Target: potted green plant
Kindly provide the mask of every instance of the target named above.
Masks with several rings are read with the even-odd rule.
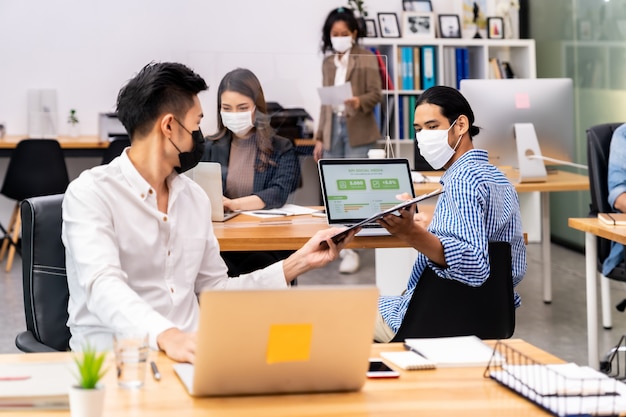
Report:
[[[355,16],[359,25],[359,33],[366,34],[365,19],[368,15],[365,4],[364,5],[364,0],[348,0],[348,6],[355,12]]]
[[[99,352],[88,344],[81,352],[74,355],[74,362],[76,366],[77,378],[77,385],[70,387],[70,411],[72,417],[99,417],[103,414],[104,397],[105,389],[99,383],[106,373],[106,369],[103,367],[106,356],[105,352]]]
[[[70,113],[69,113],[67,122],[69,126],[69,136],[73,137],[77,137],[78,136],[79,124],[79,120],[77,116],[77,113],[75,109],[70,109]]]
[[[356,13],[354,14],[358,17],[364,18],[368,16],[368,11],[367,13],[366,7],[364,3],[364,0],[348,0],[348,7],[352,8]]]

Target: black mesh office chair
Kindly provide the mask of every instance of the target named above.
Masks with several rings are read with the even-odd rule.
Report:
[[[58,142],[53,139],[27,139],[19,142],[10,159],[0,194],[17,201],[0,250],[0,261],[4,260],[8,248],[8,254],[6,268],[8,273],[11,269],[19,238],[21,220],[19,208],[19,203],[24,199],[36,196],[64,193],[69,183],[69,178],[63,152]]]
[[[403,321],[392,342],[401,342],[408,338],[445,337],[475,335],[482,339],[492,339],[511,338],[515,328],[515,311],[512,275],[512,261],[510,244],[506,242],[489,242],[490,275],[481,287],[472,287],[457,281],[439,277],[429,267],[422,273],[413,294]]]
[[[614,131],[623,123],[608,123],[590,127],[587,131],[587,153],[591,200],[589,216],[596,217],[598,213],[614,211],[608,202],[608,163],[611,139]],[[609,330],[612,326],[609,287],[609,279],[626,282],[626,266],[623,261],[606,277],[601,275],[601,292],[603,327]],[[597,270],[601,274],[603,262],[610,253],[611,241],[601,238],[597,238]]]
[[[115,158],[120,155],[123,150],[130,145],[130,138],[126,135],[121,136],[117,136],[111,139],[108,148],[104,151],[102,160],[101,165],[107,164]]]
[[[22,230],[23,284],[24,306],[26,322],[26,331],[19,333],[15,341],[16,345],[21,351],[28,352],[64,351],[69,349],[70,332],[66,324],[68,317],[67,308],[69,296],[65,266],[65,250],[61,240],[63,194],[29,198],[21,202]]]

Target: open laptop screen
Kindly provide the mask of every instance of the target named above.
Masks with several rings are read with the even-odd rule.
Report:
[[[321,159],[318,165],[325,207],[329,224],[342,224],[359,222],[383,210],[393,207],[400,202],[395,196],[405,192],[414,197],[414,192],[408,159]]]

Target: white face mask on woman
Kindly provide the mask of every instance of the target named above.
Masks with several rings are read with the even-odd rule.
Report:
[[[331,43],[334,51],[340,53],[344,53],[352,47],[353,43],[353,38],[350,36],[331,36]]]
[[[437,170],[442,168],[453,156],[460,141],[461,135],[455,145],[454,149],[449,146],[448,141],[448,133],[457,121],[455,120],[448,129],[442,130],[422,130],[416,133],[417,144],[421,154],[433,169]]]
[[[240,112],[227,112],[221,111],[220,113],[224,126],[236,135],[239,136],[243,136],[247,134],[254,126],[252,119],[252,110],[248,111]]]

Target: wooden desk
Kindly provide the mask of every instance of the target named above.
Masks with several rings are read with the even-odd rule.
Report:
[[[297,147],[314,147],[316,142],[316,140],[311,138],[309,139],[297,138],[299,139],[294,139],[294,142]]]
[[[161,353],[150,352],[157,362],[163,380],[155,382],[148,373],[145,387],[135,391],[122,389],[117,387],[112,356],[108,361],[109,370],[105,378],[106,391],[104,416],[175,416],[179,417],[196,416],[254,416],[258,417],[327,416],[369,416],[462,416],[466,417],[491,416],[545,416],[549,414],[524,398],[501,386],[494,381],[483,377],[484,368],[453,368],[422,371],[404,371],[398,379],[368,380],[361,391],[350,393],[204,398],[196,399],[189,397],[173,370],[171,361]],[[0,355],[0,362],[69,361],[70,353],[61,353]],[[557,358],[521,340],[509,340],[509,344],[540,362],[549,363],[563,362]],[[372,357],[378,356],[380,351],[401,350],[401,344],[377,344],[372,346]],[[28,417],[42,414],[41,410],[20,412],[20,417]],[[46,415],[69,416],[69,411],[45,411]]]
[[[586,290],[587,318],[588,346],[588,364],[596,369],[599,365],[598,338],[598,315],[597,296],[596,277],[598,276],[597,265],[597,241],[596,237],[600,237],[626,245],[626,227],[622,226],[612,226],[606,225],[595,218],[570,218],[568,221],[568,227],[585,232]],[[601,280],[601,289],[603,297],[609,297],[609,288],[607,280]]]
[[[225,222],[213,222],[214,231],[222,251],[240,251],[295,250],[300,249],[317,231],[329,228],[326,219],[305,215],[291,216],[284,218],[261,219],[256,217],[241,214]],[[364,236],[355,238],[348,247],[353,248],[395,248],[408,246],[401,240],[392,236]]]
[[[589,183],[588,176],[564,171],[550,171],[546,182],[530,183],[519,183],[519,175],[516,169],[508,168],[501,168],[501,170],[513,184],[517,192],[551,192],[574,191],[583,191],[589,189]],[[437,182],[430,182],[426,183],[420,183],[414,184],[415,194],[422,194],[440,188],[441,185]],[[423,175],[430,176],[441,176],[444,171],[436,171],[432,172],[422,172]]]
[[[102,153],[109,145],[109,141],[101,141],[98,136],[81,136],[77,137],[59,136],[57,139],[66,156],[77,156],[100,157]],[[25,136],[14,135],[6,136],[0,140],[0,157],[10,157],[12,152],[20,141],[27,139]]]
[[[511,168],[500,168],[513,184],[518,193],[525,192],[540,192],[541,216],[541,221],[542,231],[541,236],[543,267],[543,299],[545,303],[550,303],[552,299],[551,258],[550,243],[551,245],[550,220],[550,204],[549,193],[553,192],[574,191],[583,191],[589,189],[589,180],[587,175],[576,174],[564,171],[550,171],[548,175],[547,181],[538,183],[519,183],[519,175],[518,171]],[[416,194],[421,194],[431,191],[440,187],[439,182],[433,182],[429,183],[414,184]],[[423,175],[439,176],[443,172],[424,172]]]

